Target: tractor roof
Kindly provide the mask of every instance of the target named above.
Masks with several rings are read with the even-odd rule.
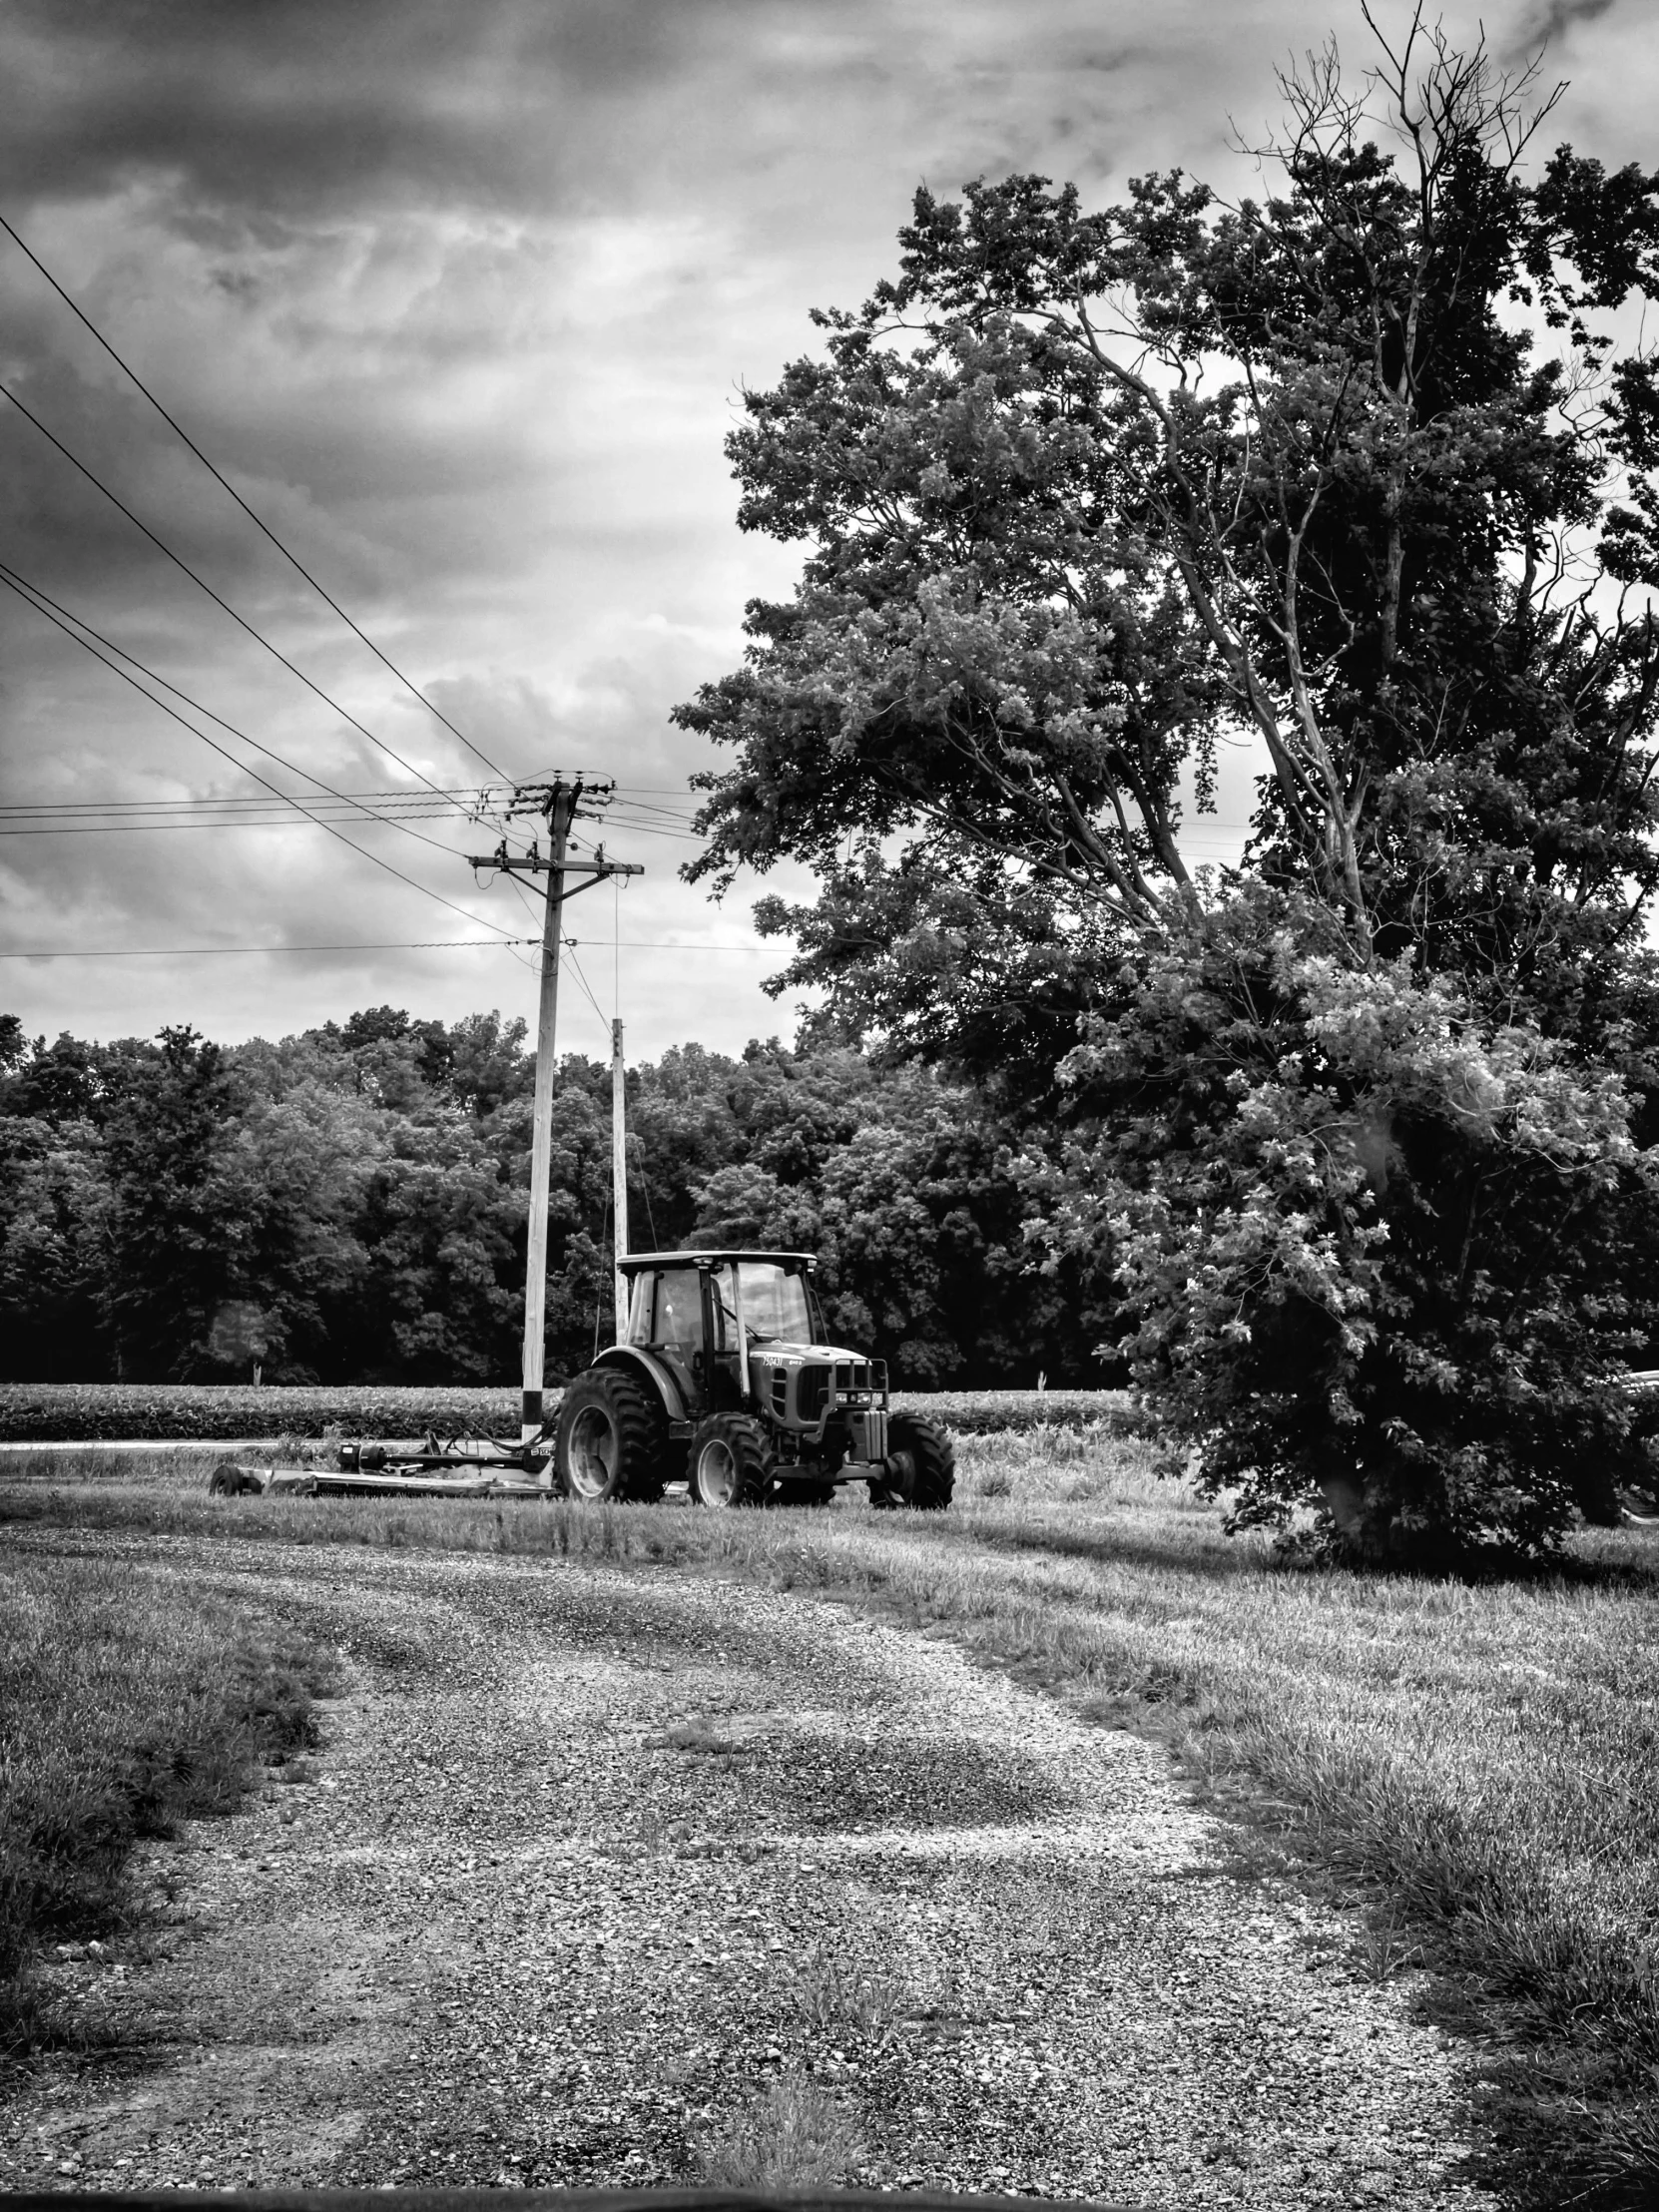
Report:
[[[626,1254],[617,1257],[616,1266],[623,1273],[650,1268],[677,1266],[708,1266],[734,1261],[752,1261],[782,1265],[795,1263],[811,1267],[814,1263],[814,1255],[793,1251],[759,1250],[748,1248],[713,1248],[668,1252]]]

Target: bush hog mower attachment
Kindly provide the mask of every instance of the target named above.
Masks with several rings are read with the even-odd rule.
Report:
[[[348,1441],[339,1446],[340,1472],[328,1471],[320,1486],[369,1494],[383,1490],[457,1496],[540,1495],[546,1489],[542,1477],[551,1456],[545,1448],[490,1438],[457,1437],[441,1440],[429,1432],[420,1451],[402,1453],[380,1443]]]
[[[942,1509],[951,1502],[954,1454],[945,1432],[930,1421],[890,1410],[885,1367],[828,1342],[807,1254],[720,1250],[631,1255],[617,1262],[631,1289],[627,1336],[568,1383],[554,1422],[554,1470],[559,1488],[578,1500],[656,1499],[670,1482],[686,1481],[694,1502],[710,1506],[829,1503],[838,1485],[862,1481],[877,1508]]]
[[[546,1496],[547,1449],[485,1438],[440,1439],[430,1433],[419,1451],[400,1451],[376,1442],[346,1441],[339,1446],[337,1470],[321,1466],[266,1469],[225,1460],[213,1469],[208,1488],[217,1494],[265,1493],[366,1495],[385,1493],[466,1499],[511,1496],[533,1498]]]

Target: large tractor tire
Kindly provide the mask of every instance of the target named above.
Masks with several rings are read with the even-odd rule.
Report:
[[[665,1483],[668,1442],[667,1416],[655,1394],[629,1373],[613,1368],[592,1368],[578,1375],[566,1388],[559,1408],[555,1434],[555,1470],[558,1489],[578,1502],[653,1501],[661,1496]]]
[[[882,1479],[869,1484],[870,1504],[876,1509],[943,1510],[951,1503],[954,1481],[954,1451],[946,1432],[932,1421],[908,1414],[892,1414],[888,1426],[889,1451]]]
[[[775,1460],[764,1427],[748,1414],[724,1412],[711,1415],[696,1428],[689,1447],[687,1473],[692,1502],[713,1507],[758,1506],[765,1503],[775,1471]]]

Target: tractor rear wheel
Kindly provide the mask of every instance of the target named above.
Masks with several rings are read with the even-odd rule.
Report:
[[[634,1376],[613,1368],[593,1368],[578,1375],[568,1386],[560,1403],[555,1434],[555,1472],[559,1490],[580,1502],[653,1501],[663,1493],[668,1436],[667,1419],[660,1403]]]
[[[692,1502],[713,1507],[754,1506],[764,1503],[774,1475],[775,1462],[765,1429],[758,1420],[746,1414],[726,1412],[709,1416],[696,1428],[689,1448],[687,1473]]]
[[[954,1482],[954,1451],[946,1432],[932,1421],[908,1414],[894,1414],[889,1417],[889,1454],[883,1465],[883,1479],[869,1483],[870,1503],[877,1510],[899,1509],[942,1510],[950,1504]]]

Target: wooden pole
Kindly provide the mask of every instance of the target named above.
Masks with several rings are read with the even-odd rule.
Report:
[[[613,1188],[614,1256],[618,1263],[629,1252],[626,1139],[625,1067],[622,1020],[614,1017],[612,1027]],[[614,1271],[615,1319],[616,1342],[624,1341],[628,1328],[629,1286],[619,1264]]]
[[[550,845],[542,952],[533,1117],[522,1378],[521,1444],[530,1445],[541,1433],[543,1422],[544,1341],[548,1207],[550,1192],[550,1123],[555,1071],[556,1029],[566,841],[578,794],[560,780],[553,786],[548,811]]]
[[[547,1228],[550,1176],[551,1106],[555,1076],[557,1004],[564,904],[571,895],[606,878],[643,873],[639,864],[607,860],[601,845],[590,862],[566,862],[567,836],[585,791],[605,802],[613,788],[607,783],[594,788],[579,777],[569,784],[561,777],[549,785],[519,786],[508,814],[536,811],[546,816],[550,841],[549,857],[510,855],[504,838],[495,853],[466,855],[469,865],[519,875],[547,874],[532,1125],[531,1186],[528,1218],[520,1443],[525,1455],[542,1434],[544,1422],[544,1352]],[[541,1472],[544,1486],[551,1486],[553,1477],[550,1459]],[[569,891],[568,877],[587,878]]]

